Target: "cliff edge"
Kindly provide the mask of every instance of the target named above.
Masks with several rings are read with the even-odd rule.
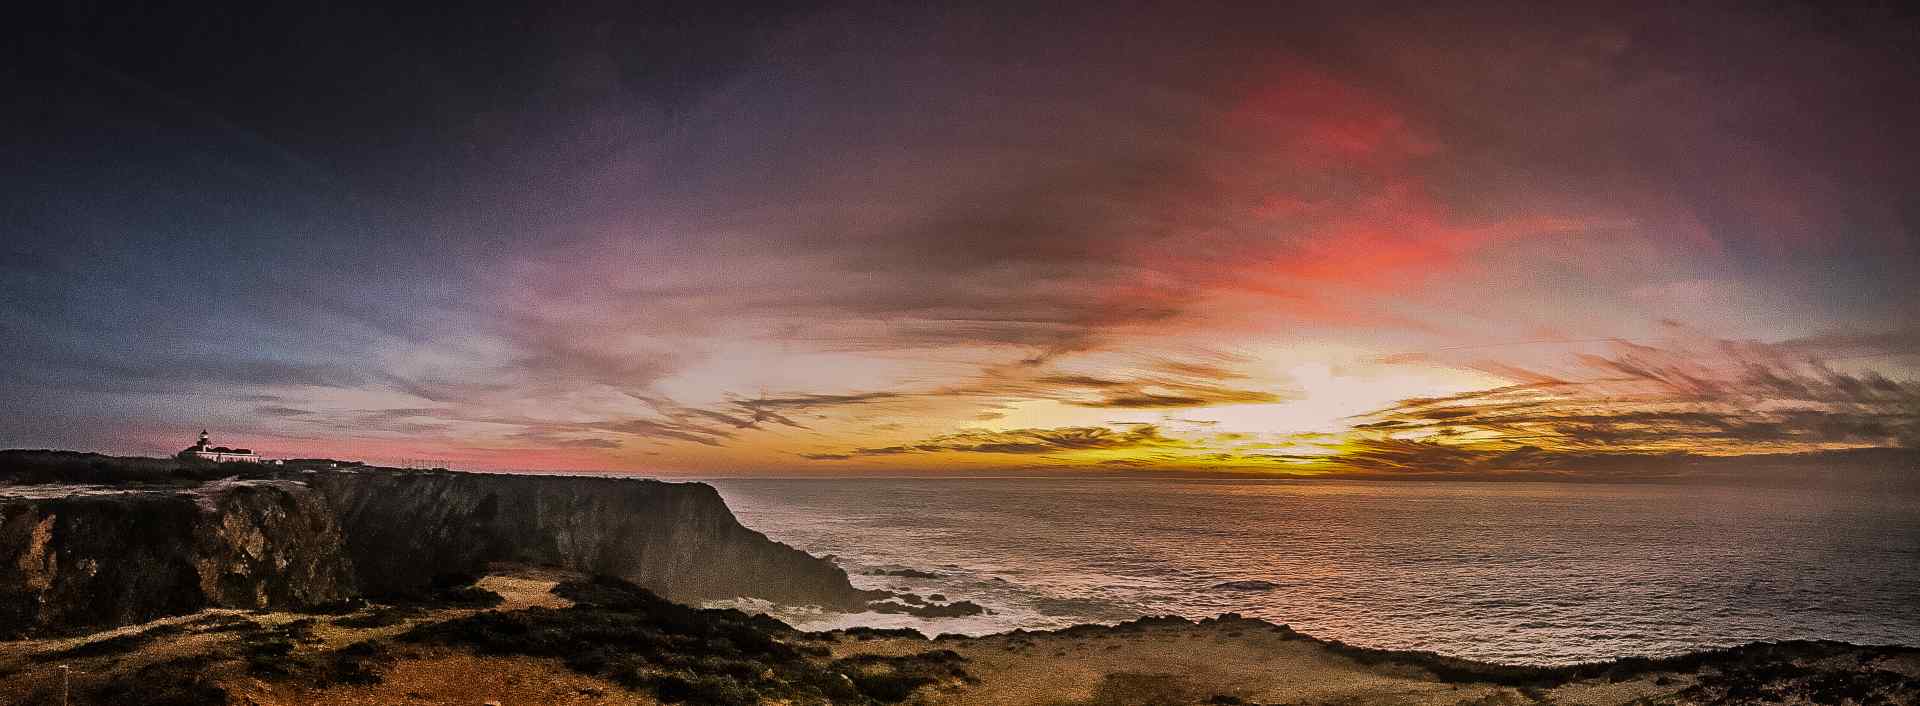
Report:
[[[339,548],[342,538],[332,510],[309,487],[291,481],[218,481],[191,488],[127,490],[90,486],[18,486],[0,489],[0,640],[35,634],[65,634],[134,623],[211,607],[293,609],[355,596],[352,566]]]
[[[619,577],[680,602],[750,597],[788,604],[857,611],[873,596],[853,588],[841,568],[742,526],[711,485],[623,478],[400,471],[389,469],[275,471],[265,468],[178,466],[164,459],[127,459],[60,452],[0,452],[0,640],[98,630],[211,608],[299,610],[361,596],[426,595],[446,577],[482,575],[494,561],[538,565]],[[201,480],[201,475],[231,470],[254,473],[253,479]]]
[[[851,586],[845,573],[832,563],[773,540],[740,524],[714,488],[705,484],[602,477],[350,470],[309,472],[303,480],[322,494],[337,514],[361,591],[372,594],[419,592],[438,576],[483,573],[489,561],[550,566],[623,578],[675,601],[688,602],[749,596],[782,603],[858,610],[868,597]]]

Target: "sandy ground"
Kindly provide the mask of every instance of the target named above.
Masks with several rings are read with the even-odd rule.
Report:
[[[233,632],[202,632],[193,626],[217,619],[246,620],[265,628],[275,628],[300,619],[312,620],[312,641],[298,647],[303,651],[325,651],[367,640],[391,638],[422,622],[452,619],[479,612],[471,608],[434,609],[392,625],[366,628],[341,627],[332,622],[340,616],[214,609],[71,638],[26,640],[0,643],[0,706],[23,703],[60,685],[62,664],[72,669],[66,676],[76,684],[99,675],[132,672],[147,664],[211,653],[237,639]],[[557,663],[524,659],[492,659],[445,651],[419,653],[397,662],[390,678],[377,688],[338,687],[323,694],[270,683],[242,675],[220,680],[242,704],[482,704],[488,701],[525,704],[650,704],[656,702],[609,683],[573,673]],[[507,573],[486,576],[476,585],[499,594],[504,602],[494,610],[517,610],[532,607],[565,608],[572,602],[551,593],[552,586],[569,575],[539,569],[513,568]],[[134,635],[166,626],[189,627],[186,633],[158,639],[132,653],[65,659],[48,659],[53,653],[109,639]]]
[[[574,673],[555,660],[483,657],[450,650],[419,651],[395,662],[380,684],[369,686],[338,686],[318,691],[249,678],[226,682],[235,703],[262,706],[386,706],[394,704],[458,704],[478,706],[492,702],[501,706],[564,705],[652,705],[660,702],[607,681]]]
[[[981,681],[967,688],[925,695],[924,703],[965,705],[1014,704],[1113,704],[1260,703],[1371,705],[1533,704],[1538,700],[1518,690],[1486,684],[1441,683],[1419,669],[1365,666],[1333,653],[1316,643],[1295,638],[1276,628],[1226,624],[1153,626],[1136,632],[1107,631],[1078,636],[1053,634],[997,635],[967,640],[941,640],[933,645],[954,650],[968,659],[967,669]],[[1683,689],[1688,681],[1655,687],[1649,679],[1601,685],[1575,684],[1547,694],[1554,704],[1622,704]],[[859,653],[905,654],[928,649],[926,641],[892,638],[866,641],[844,639],[834,648],[837,656]]]

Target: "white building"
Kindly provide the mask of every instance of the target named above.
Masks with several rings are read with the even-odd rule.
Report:
[[[189,457],[212,462],[233,462],[260,463],[262,460],[260,456],[249,449],[241,448],[230,448],[222,446],[212,446],[207,431],[202,430],[195,445],[184,450],[179,455],[183,458]]]

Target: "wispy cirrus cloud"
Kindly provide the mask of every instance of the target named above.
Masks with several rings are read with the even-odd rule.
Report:
[[[1249,376],[1232,368],[1232,364],[1246,361],[1216,354],[1206,358],[1180,359],[1158,357],[1106,363],[1097,373],[1074,369],[1070,361],[1056,357],[983,367],[972,381],[935,389],[927,393],[935,396],[1049,400],[1077,407],[1120,409],[1175,409],[1219,405],[1276,403],[1292,396],[1270,380],[1259,386],[1250,386]]]
[[[1907,340],[1900,336],[1813,338],[1771,344],[1690,337],[1662,347],[1616,340],[1602,353],[1574,353],[1564,367],[1548,370],[1461,363],[1521,381],[1511,385],[1441,397],[1409,399],[1355,420],[1352,433],[1326,461],[1329,467],[1354,471],[1419,473],[1593,468],[1624,460],[1813,452],[1861,448],[1920,448],[1920,381],[1895,378],[1873,368],[1842,369],[1841,365],[1912,353],[1886,344]]]
[[[816,460],[843,460],[860,457],[955,453],[984,454],[1037,455],[1091,451],[1133,450],[1182,447],[1184,442],[1163,436],[1154,425],[1134,425],[1124,429],[1097,427],[1034,428],[1001,430],[969,430],[936,436],[917,442],[895,446],[858,448],[842,453],[802,454],[805,458]]]

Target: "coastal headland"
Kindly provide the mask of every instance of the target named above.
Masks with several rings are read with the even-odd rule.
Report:
[[[1920,649],[1821,642],[1759,643],[1654,659],[1636,657],[1557,667],[1489,664],[1418,652],[1376,650],[1322,640],[1281,625],[1228,614],[1202,621],[1152,616],[1119,624],[965,637],[870,629],[804,632],[762,615],[690,606],[739,595],[857,610],[897,598],[852,589],[840,568],[740,526],[709,486],[651,481],[382,470],[246,469],[257,478],[222,477],[232,468],[161,467],[127,471],[124,462],[77,456],[32,458],[0,470],[0,591],[8,635],[0,644],[0,704],[151,704],[882,704],[1920,704]]]

